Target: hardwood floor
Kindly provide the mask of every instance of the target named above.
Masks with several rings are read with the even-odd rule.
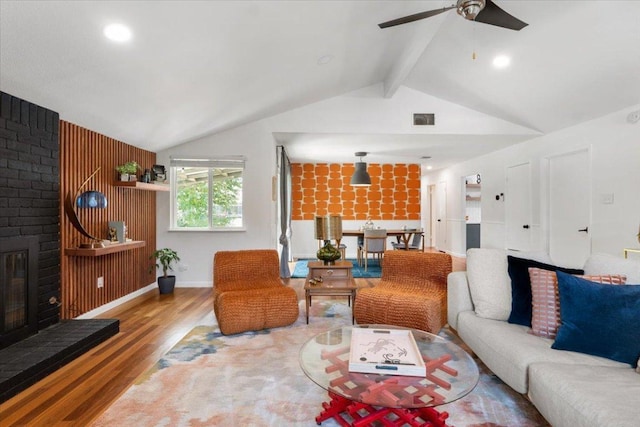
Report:
[[[98,317],[120,319],[120,333],[86,353],[8,401],[0,405],[0,426],[86,426],[106,409],[134,382],[136,378],[152,366],[187,333],[194,327],[203,323],[203,319],[212,313],[212,288],[176,288],[173,295],[159,295],[155,289]],[[299,298],[304,299],[303,279],[289,279],[289,283],[299,290]],[[378,279],[355,279],[359,286],[374,286]],[[464,259],[454,258],[454,271],[464,269]]]
[[[188,332],[212,312],[212,290],[208,288],[177,288],[173,295],[158,295],[157,291],[149,292],[99,317],[120,319],[120,333],[81,356],[0,406],[0,426],[86,426],[128,388],[138,376],[152,366]]]

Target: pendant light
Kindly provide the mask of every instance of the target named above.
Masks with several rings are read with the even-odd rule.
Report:
[[[355,169],[354,173],[351,178],[350,183],[351,186],[361,187],[370,186],[371,184],[371,179],[366,169],[367,164],[362,161],[362,157],[366,156],[368,152],[356,152],[355,156],[361,159],[355,163]]]

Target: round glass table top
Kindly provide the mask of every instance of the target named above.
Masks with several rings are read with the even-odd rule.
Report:
[[[468,353],[451,341],[423,331],[387,325],[354,325],[332,329],[314,336],[303,345],[299,354],[300,366],[310,379],[324,389],[350,400],[376,406],[403,408],[416,408],[436,406],[452,402],[463,397],[474,389],[479,379],[479,371],[475,362]],[[410,331],[414,339],[425,366],[424,375],[414,376],[356,372],[349,370],[352,333],[356,329]]]

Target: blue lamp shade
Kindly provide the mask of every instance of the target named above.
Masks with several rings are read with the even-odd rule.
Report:
[[[103,209],[107,207],[107,200],[104,194],[100,192],[91,190],[83,193],[77,198],[76,203],[78,208],[92,208]]]

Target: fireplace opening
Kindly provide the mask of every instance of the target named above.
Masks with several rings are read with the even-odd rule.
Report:
[[[0,348],[4,348],[29,336],[38,332],[37,315],[38,303],[37,299],[39,242],[37,235],[0,240]]]

